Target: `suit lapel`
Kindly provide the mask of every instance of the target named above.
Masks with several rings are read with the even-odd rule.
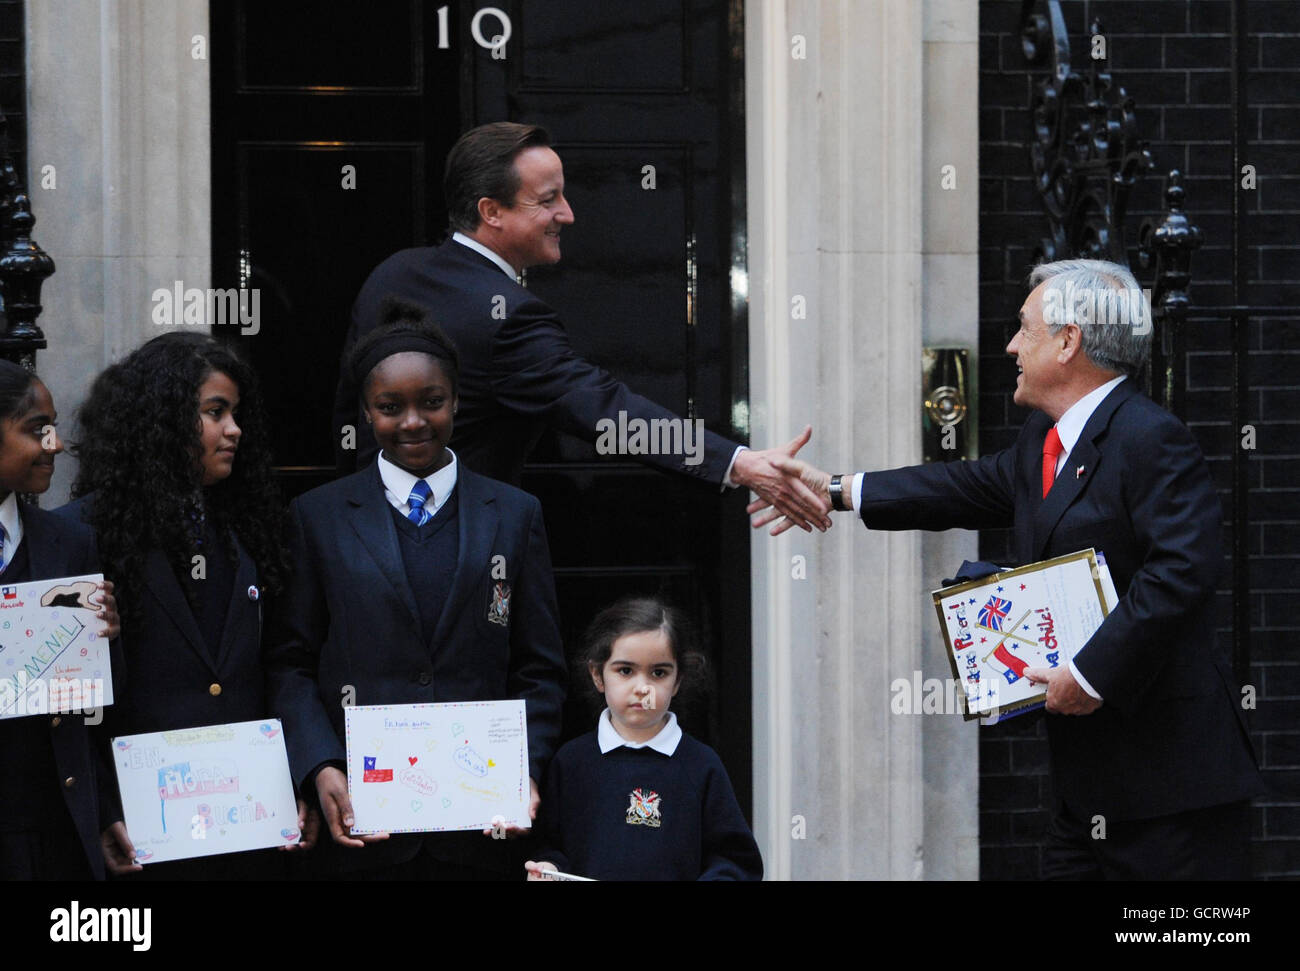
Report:
[[[223,625],[221,642],[217,662],[218,669],[222,668],[233,647],[245,634],[246,623],[241,623],[242,617],[247,616],[248,589],[257,584],[257,575],[255,565],[245,549],[232,532],[230,538],[235,545],[237,556],[237,566]],[[260,622],[256,633],[260,642]]]
[[[434,647],[442,643],[451,625],[459,615],[461,608],[482,572],[490,567],[492,550],[499,522],[499,515],[494,499],[481,488],[479,478],[462,464],[458,472],[457,488],[459,496],[457,563],[450,594],[440,614],[432,642]],[[484,603],[479,605],[470,604],[470,610],[481,609],[486,613],[488,605]]]
[[[47,529],[41,517],[24,510],[25,504],[20,498],[18,504],[29,567],[29,575],[34,578],[56,578],[62,576],[65,562],[62,549],[61,538],[57,531]]]
[[[145,583],[184,637],[190,647],[199,657],[205,665],[215,673],[216,669],[183,590],[170,565],[161,551],[154,549],[147,553],[144,564],[143,577]]]
[[[1042,557],[1052,532],[1066,511],[1083,493],[1096,476],[1101,460],[1101,452],[1094,441],[1106,430],[1112,416],[1121,403],[1134,393],[1133,382],[1129,379],[1116,386],[1096,408],[1090,416],[1046,498],[1037,506],[1033,518],[1033,542],[1030,560],[1037,560]],[[1041,496],[1041,460],[1042,444],[1051,425],[1044,428],[1042,437],[1037,437],[1040,484],[1034,495]]]
[[[384,487],[376,461],[371,465],[369,474],[354,477],[352,491],[347,500],[351,506],[350,525],[361,544],[379,567],[382,574],[407,607],[414,630],[419,630],[420,622],[418,609],[414,595],[406,576],[396,528],[392,520],[391,507],[384,493]]]
[[[1065,512],[1078,498],[1096,473],[1100,453],[1091,440],[1080,436],[1057,477],[1049,494],[1041,503],[1034,518],[1033,560],[1040,559],[1053,529]],[[1076,473],[1081,466],[1085,471],[1081,474]]]

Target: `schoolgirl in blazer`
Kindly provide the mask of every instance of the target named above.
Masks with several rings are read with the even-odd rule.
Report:
[[[415,306],[393,305],[390,322],[358,344],[350,361],[382,454],[360,472],[300,496],[290,507],[290,545],[293,574],[281,604],[270,656],[274,709],[283,718],[292,771],[301,788],[315,786],[332,839],[322,839],[320,855],[335,874],[429,878],[507,873],[516,865],[505,842],[474,833],[353,839],[344,759],[344,706],[524,698],[531,778],[538,781],[558,741],[565,671],[551,567],[539,502],[514,487],[471,473],[444,447],[451,434],[457,376],[455,349]]]
[[[82,438],[75,451],[82,463],[72,493],[80,498],[59,511],[93,526],[109,572],[117,579],[122,602],[125,687],[112,723],[113,734],[134,734],[254,720],[270,715],[262,650],[264,598],[279,589],[285,572],[281,511],[272,473],[258,386],[252,370],[227,348],[206,336],[172,332],[153,339],[99,376],[79,414]],[[174,879],[270,878],[285,876],[284,860],[269,850],[147,866],[148,875]],[[311,845],[309,819],[299,820],[306,844]]]
[[[93,735],[86,713],[41,712],[0,719],[0,879],[57,880],[104,878],[106,856],[119,870],[131,869],[129,855],[117,847],[126,838],[110,773],[98,749],[101,740]],[[92,532],[18,499],[20,493],[41,494],[49,488],[55,454],[61,452],[51,395],[35,374],[7,360],[0,360],[0,586],[101,572]],[[110,596],[101,613],[109,622],[101,633],[115,637],[117,620]],[[14,706],[35,697],[28,688],[12,695]],[[0,676],[10,679],[13,671],[0,666]],[[114,682],[120,677],[120,665],[113,663]]]

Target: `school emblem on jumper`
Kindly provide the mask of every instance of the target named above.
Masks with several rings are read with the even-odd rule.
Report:
[[[657,828],[661,825],[660,796],[652,790],[644,793],[641,788],[637,788],[631,793],[629,806],[626,812],[626,822],[631,825],[644,825]]]
[[[488,608],[487,619],[491,622],[504,626],[508,626],[511,589],[509,584],[504,582],[498,582],[494,585],[492,601]]]

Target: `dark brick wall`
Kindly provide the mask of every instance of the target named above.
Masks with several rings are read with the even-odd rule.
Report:
[[[1250,454],[1251,682],[1258,690],[1258,709],[1251,714],[1252,736],[1273,795],[1256,801],[1252,811],[1254,872],[1261,877],[1300,877],[1300,627],[1294,607],[1300,597],[1300,317],[1250,323],[1248,418],[1257,430],[1257,449]],[[1183,171],[1187,208],[1206,239],[1193,261],[1193,301],[1206,307],[1231,301],[1231,203],[1239,174],[1232,172],[1229,0],[1064,0],[1075,68],[1086,69],[1088,23],[1099,17],[1106,34],[1111,74],[1136,99],[1138,120],[1155,158],[1160,178],[1149,178],[1133,196],[1127,236],[1130,252],[1143,216],[1159,211],[1164,173],[1175,166]],[[1030,93],[1039,76],[1025,67],[1018,37],[1019,0],[980,0],[980,450],[985,454],[1010,445],[1027,414],[1011,402],[1015,367],[1003,349],[1013,334],[1035,241],[1047,228],[1033,189],[1028,154]],[[1257,169],[1258,188],[1245,196],[1246,301],[1259,305],[1288,305],[1300,283],[1300,4],[1289,0],[1251,0],[1248,11],[1248,162]],[[1030,880],[1039,874],[1039,847],[1050,801],[1045,734],[1041,720],[1033,716],[981,731],[981,876]],[[1188,343],[1186,420],[1202,444],[1229,511],[1231,450],[1240,440],[1229,425],[1231,357],[1227,321],[1191,325]],[[1002,562],[1010,555],[1006,532],[987,532],[981,535],[981,558]],[[1219,637],[1225,649],[1229,639],[1228,565],[1225,558]]]
[[[0,0],[0,106],[8,121],[9,140],[17,172],[24,185],[30,188],[26,172],[27,137],[26,112],[25,0]]]

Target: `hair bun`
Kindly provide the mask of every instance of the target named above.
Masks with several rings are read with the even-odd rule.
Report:
[[[403,323],[418,325],[426,325],[429,321],[427,312],[419,305],[400,297],[390,295],[384,297],[381,301],[379,309],[379,322],[381,326]]]

